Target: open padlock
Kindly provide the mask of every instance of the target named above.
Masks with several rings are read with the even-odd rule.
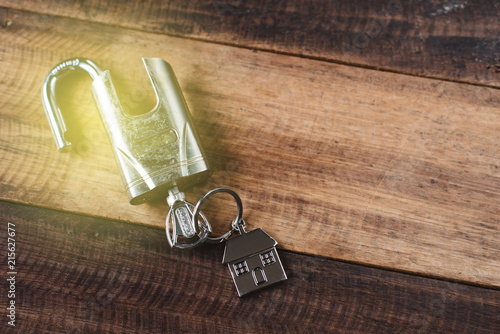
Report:
[[[210,232],[210,226],[204,217],[196,223],[191,220],[192,205],[184,200],[184,196],[179,190],[202,181],[212,174],[196,132],[193,126],[188,108],[171,66],[160,58],[142,58],[157,98],[157,103],[154,109],[144,114],[133,116],[125,113],[121,105],[111,79],[109,71],[103,71],[93,62],[84,58],[75,58],[61,63],[54,67],[47,76],[42,89],[42,100],[58,149],[63,151],[72,145],[65,136],[67,131],[63,116],[56,102],[56,84],[60,77],[74,70],[82,70],[89,74],[93,80],[92,89],[95,101],[108,134],[129,200],[131,204],[139,204],[169,193],[170,215],[173,236],[168,235],[171,246],[190,246],[204,241]]]

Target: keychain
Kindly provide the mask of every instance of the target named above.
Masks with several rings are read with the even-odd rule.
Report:
[[[227,188],[217,188],[210,191],[199,200],[192,215],[193,221],[197,221],[202,206],[209,197],[222,192],[230,194],[235,200],[237,205],[237,216],[231,224],[231,229],[220,237],[206,237],[206,243],[217,243],[226,242],[223,258],[223,263],[227,263],[235,285],[240,297],[246,294],[273,284],[287,279],[287,277],[276,249],[277,242],[260,228],[247,232],[245,230],[245,223],[242,218],[243,214],[243,208],[241,200],[236,192]],[[240,233],[237,237],[230,238],[234,232]]]
[[[278,243],[259,228],[246,233],[241,199],[233,190],[226,188],[217,188],[209,192],[199,200],[196,206],[185,200],[185,194],[181,191],[208,178],[212,173],[191,120],[191,116],[172,68],[168,63],[158,58],[142,58],[157,98],[157,103],[154,109],[144,114],[133,116],[125,114],[116,93],[109,71],[103,71],[93,62],[84,58],[75,58],[60,63],[49,72],[42,89],[42,102],[59,151],[65,151],[72,145],[65,136],[67,129],[61,112],[56,103],[55,91],[57,80],[62,76],[76,69],[83,70],[93,78],[92,91],[103,122],[107,131],[130,203],[136,205],[167,194],[167,202],[170,207],[166,220],[166,231],[167,239],[171,247],[182,248],[190,248],[205,243],[219,243],[226,242],[223,263],[227,263],[239,296],[243,295],[287,279],[286,275],[275,247]],[[238,208],[237,218],[231,223],[231,229],[220,237],[211,237],[211,225],[201,211],[201,207],[209,197],[222,192],[230,194],[236,201]],[[237,237],[230,238],[234,232],[240,233]]]

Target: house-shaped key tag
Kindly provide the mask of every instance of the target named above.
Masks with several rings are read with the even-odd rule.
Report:
[[[237,290],[240,297],[254,291],[287,279],[286,275],[276,249],[277,242],[261,229],[259,228],[227,240],[223,258],[223,263],[227,263]]]

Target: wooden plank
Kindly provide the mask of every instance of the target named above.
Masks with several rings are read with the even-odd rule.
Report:
[[[215,173],[205,184],[189,190],[189,199],[195,200],[212,187],[227,186],[239,191],[245,204],[245,217],[250,229],[262,227],[286,249],[383,267],[500,287],[499,209],[500,189],[499,148],[500,132],[499,91],[494,89],[379,72],[298,58],[151,34],[29,13],[8,11],[13,23],[0,31],[2,78],[0,85],[1,154],[0,173],[2,199],[162,227],[168,207],[163,202],[137,206],[129,205],[90,93],[90,82],[85,77],[61,91],[63,109],[75,114],[80,140],[72,154],[61,154],[56,151],[40,101],[40,88],[46,74],[57,62],[72,56],[87,56],[108,69],[125,90],[123,101],[129,110],[149,99],[147,76],[139,60],[141,56],[159,56],[171,62],[177,74]],[[228,207],[219,214],[207,207],[217,235],[225,230],[234,216],[233,207]],[[142,110],[154,105],[146,103]]]
[[[222,250],[221,246],[199,248],[191,251],[171,250],[166,243],[162,232],[157,229],[0,202],[0,237],[2,249],[7,238],[6,222],[15,223],[17,260],[16,297],[17,313],[16,332],[67,332],[77,333],[100,332],[139,332],[162,333],[168,332],[309,333],[336,332],[340,333],[399,332],[438,333],[442,332],[465,333],[494,333],[500,327],[500,291],[492,290],[381,270],[283,251],[281,254],[289,275],[288,281],[247,297],[238,298],[226,267],[221,264]]]
[[[168,1],[128,1],[122,4],[112,0],[100,1],[45,1],[42,7],[36,0],[1,0],[0,6],[63,16],[146,31],[189,37],[220,43],[268,50],[375,68],[421,76],[434,77],[500,87],[500,57],[497,37],[500,33],[498,18],[500,3],[496,1],[456,1],[452,2],[401,0],[391,1],[383,0],[371,1],[313,0],[305,3],[299,0],[277,1],[211,0],[188,2],[182,0]]]

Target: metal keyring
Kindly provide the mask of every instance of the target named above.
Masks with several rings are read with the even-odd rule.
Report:
[[[225,241],[231,236],[234,231],[238,230],[242,233],[244,233],[244,228],[245,224],[243,220],[242,221],[243,209],[242,202],[238,194],[234,191],[228,188],[221,187],[212,190],[205,194],[198,202],[195,207],[193,214],[193,221],[196,222],[198,221],[198,217],[200,213],[202,205],[212,196],[218,193],[224,192],[230,194],[236,201],[238,210],[236,219],[231,224],[232,229],[219,237],[207,237],[205,242],[212,243],[220,243]]]

